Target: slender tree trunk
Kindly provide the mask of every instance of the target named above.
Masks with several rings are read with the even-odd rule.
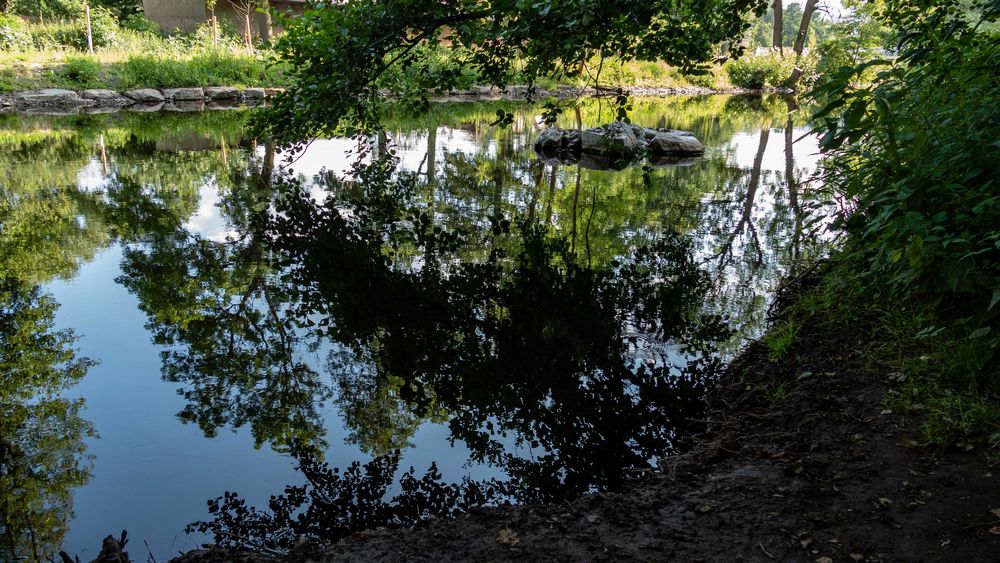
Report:
[[[807,0],[803,9],[803,13],[798,32],[795,38],[794,47],[794,51],[796,55],[796,65],[792,72],[789,82],[796,87],[803,73],[800,63],[802,54],[808,34],[808,29],[810,24],[811,18],[817,7],[818,0]]]
[[[772,43],[772,48],[780,51],[783,55],[783,13],[782,0],[773,0],[772,7],[774,22],[773,20]]]
[[[9,7],[9,0],[0,0],[0,14],[7,14]]]
[[[250,25],[250,18],[249,13],[244,15],[244,33],[245,45],[248,52],[252,51],[252,33]]]

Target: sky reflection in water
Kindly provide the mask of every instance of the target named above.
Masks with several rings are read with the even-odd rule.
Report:
[[[759,329],[769,294],[818,244],[798,230],[809,194],[800,184],[816,168],[815,141],[807,137],[785,153],[805,128],[787,120],[783,99],[714,98],[637,100],[633,120],[644,126],[691,129],[709,148],[705,158],[686,168],[642,169],[606,172],[541,163],[531,150],[536,112],[524,107],[508,131],[489,126],[496,108],[488,104],[440,106],[421,119],[395,118],[390,128],[403,171],[418,172],[409,183],[337,182],[325,174],[349,171],[348,141],[318,141],[291,168],[292,180],[267,181],[269,168],[284,172],[281,155],[243,136],[244,114],[85,117],[73,119],[7,118],[0,122],[1,200],[5,383],[0,399],[5,491],[1,500],[3,544],[31,557],[30,528],[41,553],[59,545],[91,558],[103,535],[125,527],[161,560],[202,540],[180,533],[186,523],[207,517],[205,501],[233,489],[257,505],[301,478],[286,452],[295,439],[314,445],[332,465],[343,466],[403,447],[401,466],[422,473],[436,461],[445,481],[515,476],[552,496],[615,484],[621,465],[641,465],[670,450],[682,419],[696,417],[711,367],[677,390],[677,373],[697,348],[723,357]],[[47,383],[16,374],[27,356],[15,346],[28,346],[51,375]],[[725,313],[738,336],[721,342],[708,320]],[[583,125],[601,124],[609,110],[592,103],[581,111]],[[19,470],[34,463],[63,479],[46,481]],[[275,198],[299,184],[305,197]],[[49,335],[25,344],[12,334]]]

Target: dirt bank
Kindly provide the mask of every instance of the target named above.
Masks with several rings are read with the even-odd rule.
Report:
[[[982,452],[932,451],[919,447],[914,421],[904,421],[884,409],[880,400],[889,383],[887,374],[866,373],[859,351],[865,346],[858,334],[833,333],[816,317],[802,327],[797,343],[784,360],[772,361],[765,346],[753,344],[731,368],[724,386],[718,393],[711,434],[700,436],[691,452],[666,462],[661,472],[649,475],[624,494],[594,494],[565,505],[478,510],[454,520],[432,520],[413,529],[362,533],[324,551],[295,553],[289,561],[576,561],[587,560],[772,561],[991,561],[1000,553],[1000,472],[987,466]],[[215,552],[196,552],[175,560],[188,563],[225,560],[270,561],[265,557],[245,557]]]

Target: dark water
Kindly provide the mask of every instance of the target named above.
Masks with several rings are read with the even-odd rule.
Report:
[[[354,143],[344,140],[317,141],[295,163],[245,133],[246,114],[84,116],[73,118],[9,117],[0,120],[0,559],[45,557],[60,547],[91,558],[104,535],[127,527],[133,557],[163,560],[208,539],[183,530],[192,521],[211,519],[205,502],[232,490],[259,507],[286,485],[304,483],[292,451],[343,469],[354,463],[386,483],[327,505],[325,516],[349,525],[400,521],[400,513],[381,505],[382,497],[442,494],[437,484],[477,481],[515,500],[550,500],[620,485],[631,469],[642,469],[681,446],[705,412],[705,396],[727,357],[760,330],[773,288],[823,246],[802,227],[811,196],[803,181],[816,169],[815,142],[792,120],[782,99],[720,97],[637,100],[631,119],[642,126],[691,129],[708,147],[705,158],[680,166],[601,171],[540,161],[531,149],[538,111],[527,106],[444,104],[420,119],[393,117],[387,138],[370,146],[369,167],[352,169]],[[565,127],[598,125],[611,119],[611,108],[592,103],[563,117]],[[504,130],[490,125],[499,107],[515,111],[516,121]],[[459,504],[483,492],[455,486],[445,496]],[[433,464],[441,475],[417,484]],[[413,466],[415,478],[400,485],[397,479]],[[308,465],[306,475],[323,477],[322,466]],[[350,489],[349,471],[337,489]]]

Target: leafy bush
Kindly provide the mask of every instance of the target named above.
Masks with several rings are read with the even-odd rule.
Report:
[[[467,89],[477,84],[479,77],[475,70],[462,62],[469,53],[435,45],[422,45],[414,49],[416,62],[400,66],[391,66],[380,82],[381,86],[399,92],[407,91],[418,92],[447,85],[448,88]]]
[[[124,20],[121,25],[125,29],[137,32],[143,34],[154,35],[160,32],[159,25],[140,14],[133,14]]]
[[[25,23],[19,18],[15,16],[0,14],[0,51],[20,51],[30,48],[32,44],[31,36]]]
[[[794,57],[783,57],[780,53],[773,52],[768,54],[747,56],[726,63],[725,69],[732,83],[737,86],[750,89],[773,88],[784,86],[794,67]]]
[[[268,66],[260,59],[250,56],[241,56],[219,51],[194,56],[191,60],[183,60],[154,56],[140,56],[132,57],[120,66],[119,70],[122,88],[145,87],[169,87],[260,84],[275,85],[283,83],[280,70]]]
[[[91,29],[94,48],[102,48],[112,46],[119,38],[121,29],[115,16],[108,10],[101,7],[92,7],[91,12]],[[82,11],[74,15],[72,25],[65,27],[57,33],[55,37],[58,44],[75,48],[82,51],[87,49],[86,26]]]
[[[102,67],[100,63],[86,56],[68,56],[57,74],[62,78],[72,83],[75,87],[82,88],[90,88],[102,86],[101,75]]]
[[[912,350],[901,353],[914,389],[908,392],[930,407],[924,429],[938,441],[969,432],[968,414],[979,413],[980,427],[998,427],[1000,376],[995,364],[1000,357],[1000,200],[997,172],[1000,168],[1000,124],[995,115],[1000,103],[1000,85],[993,70],[1000,62],[1000,38],[982,24],[1000,21],[1000,5],[984,2],[972,3],[956,0],[929,12],[910,4],[886,14],[904,39],[896,62],[877,60],[838,71],[825,78],[814,94],[828,102],[816,115],[823,133],[821,144],[828,156],[823,179],[848,210],[837,224],[849,234],[844,255],[858,265],[851,283],[864,288],[868,300],[886,302],[909,318],[929,309],[919,326],[906,331]]]

